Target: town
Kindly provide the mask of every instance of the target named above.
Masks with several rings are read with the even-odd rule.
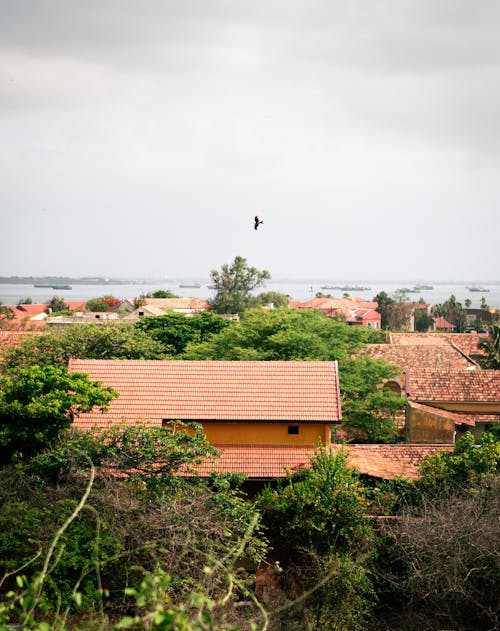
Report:
[[[299,608],[301,617],[319,607],[322,628],[342,614],[342,607],[358,609],[359,622],[376,629],[375,617],[387,624],[403,624],[406,615],[418,620],[415,608],[422,607],[428,622],[457,588],[455,583],[424,607],[421,590],[430,586],[352,555],[354,546],[375,550],[372,539],[387,537],[402,547],[411,527],[413,545],[436,545],[431,554],[439,555],[439,544],[430,536],[436,519],[444,519],[455,504],[478,518],[466,489],[470,484],[490,498],[498,472],[500,413],[500,330],[498,309],[463,307],[453,296],[440,306],[410,301],[406,295],[378,295],[372,301],[349,295],[337,298],[321,293],[306,302],[275,292],[255,292],[269,276],[240,258],[211,275],[216,289],[213,299],[181,298],[166,289],[121,300],[107,294],[87,301],[67,301],[57,296],[43,304],[1,305],[0,449],[3,463],[24,463],[26,477],[35,470],[62,489],[71,480],[85,481],[84,471],[98,471],[97,502],[105,501],[104,488],[130,494],[140,481],[150,498],[175,498],[173,479],[181,485],[184,504],[201,482],[206,494],[226,494],[224,503],[239,501],[233,536],[246,538],[245,551],[237,555],[242,571],[230,565],[223,570],[236,581],[247,617],[280,625],[297,624],[293,601],[330,572],[329,589],[333,589],[339,561],[355,560],[366,584],[350,584],[359,601],[340,592],[336,601]],[[467,625],[474,615],[479,629],[496,623],[498,614],[486,589],[474,614],[467,610]],[[377,579],[390,594],[385,602],[369,605],[372,573],[391,573]],[[414,580],[411,612],[398,606],[398,592],[409,579]],[[454,552],[453,563],[459,563],[472,598],[474,567]],[[421,530],[414,525],[415,515],[422,510],[422,497],[432,504],[432,519],[420,518]],[[112,619],[118,612],[110,592],[101,605]],[[12,496],[13,472],[6,466],[4,488]],[[244,626],[241,619],[222,608],[221,618]],[[34,548],[25,544],[16,564],[22,565]],[[168,571],[184,581],[191,571],[170,567]],[[466,615],[456,602],[453,621]],[[311,526],[293,523],[310,515]],[[298,503],[301,492],[311,494],[305,504]],[[476,563],[495,563],[486,553]],[[343,581],[355,581],[344,569]]]

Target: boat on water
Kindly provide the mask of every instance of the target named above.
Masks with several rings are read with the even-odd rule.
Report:
[[[431,285],[421,284],[416,284],[413,289],[417,291],[428,290],[432,290],[435,288]]]
[[[370,287],[367,287],[355,285],[345,285],[341,286],[325,285],[326,286],[321,286],[321,289],[329,289],[345,291],[367,291],[371,289]]]
[[[66,284],[54,284],[56,285],[48,284],[34,284],[33,287],[38,288],[50,288],[56,290],[71,290],[73,286]]]
[[[179,287],[182,288],[200,288],[202,284],[198,283],[190,283],[188,284],[179,284]]]
[[[486,288],[478,286],[468,286],[465,288],[472,292],[477,292],[486,293],[490,291],[488,288]]]

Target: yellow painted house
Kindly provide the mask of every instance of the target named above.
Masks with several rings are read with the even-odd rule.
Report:
[[[315,446],[319,443],[330,444],[331,426],[341,422],[341,409],[337,362],[261,361],[184,361],[162,360],[87,360],[71,359],[69,365],[70,372],[86,373],[90,379],[111,387],[118,391],[120,397],[111,402],[108,413],[98,411],[82,414],[74,421],[74,426],[87,429],[100,429],[116,423],[165,425],[178,421],[201,423],[209,442],[214,445],[236,445]]]

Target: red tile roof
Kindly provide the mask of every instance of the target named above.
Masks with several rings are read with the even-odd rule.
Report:
[[[68,301],[64,300],[65,304],[69,307],[70,310],[75,311],[85,311],[86,309],[86,302],[84,301]]]
[[[103,426],[110,422],[120,422],[125,419],[130,423],[140,423],[149,420],[161,425],[162,420],[278,422],[308,422],[331,423],[341,420],[341,410],[337,366],[337,362],[261,361],[206,361],[84,360],[72,359],[69,364],[70,372],[87,373],[91,379],[112,387],[120,393],[120,397],[110,404],[109,413],[104,415],[99,412],[83,414],[74,422],[79,427]]]
[[[438,329],[447,329],[452,330],[456,327],[445,319],[441,317],[436,317],[434,321],[434,326]]]
[[[19,304],[17,307],[18,310],[27,314],[31,317],[45,313],[47,309],[47,304],[38,303],[36,304]]]
[[[34,333],[29,331],[9,330],[0,330],[0,358],[2,352],[9,348],[19,346],[20,343],[23,336],[30,335]]]
[[[295,308],[308,308],[319,309],[324,311],[328,310],[337,310],[342,311],[346,309],[358,309],[356,308],[377,309],[378,303],[358,297],[349,297],[347,298],[316,298],[306,301],[301,301],[293,300],[289,301],[289,306]]]
[[[287,470],[292,472],[300,467],[308,467],[316,448],[308,446],[267,446],[245,445],[216,445],[222,456],[217,460],[209,460],[196,467],[200,476],[208,476],[212,470],[220,473],[237,472],[244,473],[248,478],[263,479],[285,477]],[[418,468],[426,456],[435,452],[452,450],[453,446],[400,444],[396,445],[361,445],[357,444],[344,446],[350,465],[358,469],[361,473],[390,480],[402,476],[414,479],[418,477]],[[341,445],[331,445],[332,451],[337,452],[341,449]]]
[[[368,355],[377,359],[385,359],[387,362],[401,366],[402,369],[418,369],[422,368],[445,369],[466,369],[474,364],[463,356],[464,355],[444,340],[438,344],[422,343],[424,344],[400,344],[396,345],[390,344],[371,344],[359,350],[357,354],[364,355]]]
[[[407,377],[407,391],[409,396],[418,402],[449,402],[500,403],[500,371],[494,370],[482,370],[478,369],[462,371],[440,370],[420,370],[410,370]]]

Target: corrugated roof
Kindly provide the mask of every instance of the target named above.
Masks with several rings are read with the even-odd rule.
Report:
[[[69,364],[69,371],[85,373],[93,380],[116,389],[121,396],[112,402],[108,413],[104,415],[99,412],[83,414],[75,421],[76,426],[87,427],[125,420],[132,424],[150,420],[159,425],[164,420],[278,422],[318,422],[329,423],[341,420],[341,410],[337,366],[337,362],[231,361],[105,360],[84,360],[72,359]]]

